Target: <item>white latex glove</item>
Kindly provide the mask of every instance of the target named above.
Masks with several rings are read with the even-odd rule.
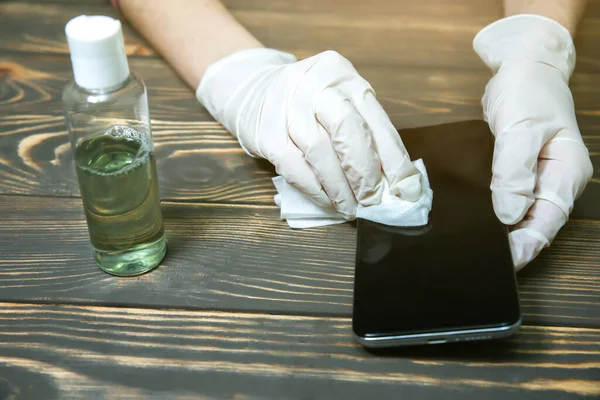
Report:
[[[567,29],[551,19],[535,15],[518,15],[494,22],[478,33],[473,42],[474,49],[484,62],[493,70],[494,76],[487,85],[482,101],[484,116],[496,138],[493,165],[492,194],[495,211],[500,220],[511,227],[510,240],[515,265],[518,270],[536,257],[542,249],[550,245],[558,231],[566,222],[576,199],[580,196],[593,173],[592,165],[577,124],[572,96],[568,86],[568,81],[575,65],[575,51],[572,39]]]
[[[396,130],[375,97],[373,89],[358,73],[349,61],[334,51],[327,51],[298,62],[293,55],[270,49],[247,49],[229,56],[211,65],[204,76],[196,92],[197,97],[215,119],[222,123],[237,139],[246,152],[252,156],[265,158],[275,165],[278,174],[322,207],[333,205],[347,219],[355,219],[357,201],[364,206],[380,204],[383,192],[383,179],[387,179],[392,193],[406,200],[417,201],[421,195],[421,175],[411,162],[407,152]]]

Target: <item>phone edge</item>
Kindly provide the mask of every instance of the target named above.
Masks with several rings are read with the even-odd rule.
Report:
[[[522,323],[522,316],[520,315],[518,320],[514,324],[492,328],[469,329],[449,331],[445,332],[427,333],[404,335],[396,335],[384,336],[373,338],[367,338],[357,335],[353,330],[353,335],[356,341],[367,348],[376,348],[397,347],[417,345],[455,343],[461,342],[499,339],[513,335],[520,327]]]

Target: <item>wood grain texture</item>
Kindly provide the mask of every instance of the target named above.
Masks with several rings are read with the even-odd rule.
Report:
[[[289,230],[272,204],[274,171],[268,163],[246,157],[233,138],[200,107],[192,92],[126,23],[124,29],[130,64],[148,85],[169,249],[165,262],[151,274],[125,279],[106,275],[94,265],[78,192],[60,105],[60,90],[71,74],[63,30],[67,20],[82,13],[117,15],[106,0],[26,0],[0,2],[0,302],[0,340],[0,399],[183,399],[216,398],[247,399],[415,398],[560,399],[600,397],[600,224],[597,201],[600,197],[600,60],[597,44],[600,37],[600,0],[592,0],[577,40],[578,66],[572,82],[579,123],[595,164],[595,176],[572,219],[542,256],[518,275],[525,325],[515,338],[499,342],[369,353],[352,342],[350,327],[355,240],[353,224],[302,231]],[[292,52],[302,58],[332,47],[351,59],[364,77],[374,86],[381,102],[397,127],[404,128],[477,118],[482,114],[479,100],[489,74],[470,48],[476,30],[500,16],[500,1],[316,0],[223,0],[239,20],[269,46]]]
[[[478,4],[479,11],[474,12],[471,0],[463,0],[449,7],[443,0],[431,0],[421,7],[408,1],[394,2],[380,1],[367,9],[359,1],[337,0],[322,3],[311,1],[291,2],[287,5],[280,1],[271,3],[230,1],[225,3],[236,18],[260,40],[270,47],[292,52],[303,58],[324,50],[333,48],[359,64],[372,64],[374,57],[380,65],[417,65],[456,66],[480,69],[484,68],[470,48],[470,42],[477,31],[501,15],[499,3],[493,0],[487,0]],[[0,4],[0,34],[5,38],[0,47],[9,50],[68,54],[63,30],[67,21],[75,16],[86,13],[117,15],[116,11],[110,8],[109,1],[99,0],[94,2],[44,3],[5,2]],[[128,26],[125,30],[128,54],[143,55],[154,55],[153,51]],[[30,26],[26,32],[17,28],[32,20],[40,20],[44,22]]]
[[[91,2],[46,2],[6,1],[0,2],[0,35],[3,39],[0,43],[0,48],[4,51],[17,51],[37,54],[44,53],[53,53],[68,54],[68,47],[64,30],[66,24],[70,19],[82,14],[95,15],[107,15],[118,19],[119,13],[110,6],[110,1],[98,0]],[[149,47],[129,25],[123,24],[127,55],[156,55]]]
[[[220,125],[210,121],[180,122],[153,120],[153,140],[157,157],[161,194],[163,198],[224,202],[261,203],[273,203],[274,188],[270,178],[276,174],[268,162],[248,157],[233,138]],[[2,192],[9,194],[46,194],[54,196],[79,196],[76,176],[72,162],[72,154],[65,130],[63,116],[31,115],[18,116],[10,115],[0,119],[0,172]]]
[[[160,59],[138,58],[130,60],[133,69],[143,76],[148,86],[154,137],[158,157],[161,194],[166,199],[220,202],[231,202],[271,204],[274,190],[270,180],[274,173],[269,164],[247,157],[232,136],[211,118],[195,99],[192,91]],[[60,92],[70,75],[68,58],[61,56],[40,56],[11,54],[0,57],[0,193],[64,196],[78,196],[78,190],[71,162],[71,156],[61,110]],[[377,91],[380,102],[398,129],[479,118],[481,113],[480,97],[489,75],[484,71],[475,73],[426,68],[398,70],[384,67],[366,67],[358,69]],[[572,84],[580,126],[596,167],[595,178],[586,191],[582,202],[591,203],[600,197],[600,113],[596,107],[600,102],[600,91],[595,83],[600,75],[579,73],[574,76]],[[599,214],[588,210],[575,209],[574,217],[599,218]]]
[[[168,199],[272,204],[274,189],[270,179],[275,173],[268,163],[253,159],[245,155],[233,137],[211,118],[195,99],[192,92],[159,59],[131,59],[132,68],[143,76],[148,86],[155,146],[158,160],[161,194]],[[61,89],[69,76],[68,61],[65,57],[8,55],[0,58],[0,193],[32,194],[60,196],[77,196],[78,190],[71,162],[72,157],[62,115],[60,96]],[[458,77],[440,70],[412,70],[402,74],[386,68],[367,68],[363,71],[378,91],[380,100],[398,126],[414,126],[476,118],[480,115],[478,87],[484,87],[486,75],[463,74]]]
[[[86,226],[79,199],[2,196],[0,202],[0,300],[147,306],[162,307],[186,307],[196,309],[237,309],[306,314],[328,314],[350,316],[356,239],[354,225],[348,224],[300,231],[289,229],[285,223],[278,220],[278,208],[269,206],[163,203],[169,251],[162,265],[150,274],[126,279],[106,275],[95,266],[91,256]],[[552,247],[518,276],[525,323],[600,327],[600,242],[596,239],[600,231],[600,221],[583,221],[573,220],[562,230]]]
[[[461,0],[449,2],[445,0],[431,0],[416,2],[407,0],[395,1],[381,0],[365,2],[360,0],[302,0],[298,1],[276,0],[245,1],[241,0],[225,0],[224,3],[241,23],[268,46],[292,52],[303,58],[327,49],[335,49],[357,64],[380,65],[411,65],[477,69],[484,69],[471,48],[472,38],[481,28],[502,16],[501,0]],[[0,44],[1,49],[42,53],[68,53],[63,31],[65,23],[74,16],[85,13],[103,14],[117,16],[117,12],[110,7],[108,0],[89,0],[84,2],[26,1],[6,1],[0,4],[0,34],[4,39]],[[577,38],[578,66],[580,70],[599,71],[597,43],[600,38],[600,0],[591,0]],[[131,28],[125,27],[128,54],[152,56],[154,52]],[[29,25],[27,31],[18,28],[25,24]]]
[[[201,312],[123,308],[56,306],[4,303],[0,307],[0,398],[87,399],[95,398],[168,399],[226,398],[233,399],[365,399],[377,394],[377,399],[418,398],[504,399],[508,398],[531,399],[549,398],[558,399],[589,398],[600,395],[600,329],[524,326],[515,337],[500,342],[430,347],[389,352],[368,353],[353,342],[349,319],[223,312]]]
[[[358,67],[359,72],[371,83],[377,93],[378,98],[398,128],[421,126],[477,118],[482,114],[480,100],[486,83],[491,75],[486,71],[453,71],[435,67],[405,68],[401,69],[375,66]],[[72,74],[69,59],[65,56],[37,56],[25,54],[12,53],[0,55],[0,112],[4,114],[24,114],[29,113],[55,115],[62,115],[61,90]],[[152,118],[159,120],[197,121],[211,118],[195,98],[193,90],[184,84],[164,61],[156,58],[132,58],[130,62],[131,68],[145,80],[148,90]],[[592,102],[598,92],[586,90],[588,82],[593,82],[597,75],[583,75],[574,82],[574,93],[583,92]],[[594,112],[594,108],[582,111]]]

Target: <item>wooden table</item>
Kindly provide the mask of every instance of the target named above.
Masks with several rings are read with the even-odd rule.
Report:
[[[93,263],[60,103],[60,90],[71,74],[63,28],[68,19],[83,13],[117,15],[104,0],[0,1],[0,340],[0,399],[178,399],[215,398],[324,399],[445,398],[478,399],[594,397],[600,395],[600,185],[600,0],[592,1],[577,41],[578,66],[572,82],[580,126],[596,167],[585,207],[579,207],[550,249],[518,276],[525,322],[517,336],[505,341],[406,349],[385,353],[369,353],[353,342],[350,327],[355,237],[355,227],[350,224],[294,232],[278,219],[270,164],[246,157],[234,139],[201,108],[190,90],[129,26],[124,26],[131,66],[148,84],[169,251],[163,265],[148,275],[126,279],[105,275]],[[383,105],[399,129],[481,117],[480,98],[489,73],[471,50],[471,39],[480,28],[501,16],[500,0],[369,0],[226,0],[226,5],[265,44],[305,57],[332,47],[348,57],[373,85]]]

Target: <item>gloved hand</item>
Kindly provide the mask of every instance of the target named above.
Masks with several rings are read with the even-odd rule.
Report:
[[[229,56],[211,65],[205,74],[196,92],[197,98],[218,121],[237,138],[242,147],[251,156],[266,158],[275,166],[278,174],[321,206],[333,206],[347,219],[355,219],[357,202],[366,206],[379,204],[382,196],[383,179],[387,179],[392,193],[406,200],[415,201],[421,197],[421,175],[411,162],[408,154],[396,130],[375,97],[373,89],[358,73],[349,61],[334,51],[327,51],[298,62],[293,55],[270,49],[247,49]]]
[[[484,116],[496,138],[493,162],[492,196],[496,214],[503,223],[511,225],[510,240],[515,265],[518,270],[535,258],[543,248],[548,247],[559,230],[566,222],[576,199],[580,196],[593,173],[592,165],[577,124],[572,96],[568,86],[568,81],[575,65],[575,51],[572,39],[567,29],[551,19],[535,15],[518,15],[497,21],[486,27],[474,37],[473,48],[494,74],[487,86],[482,101]]]

